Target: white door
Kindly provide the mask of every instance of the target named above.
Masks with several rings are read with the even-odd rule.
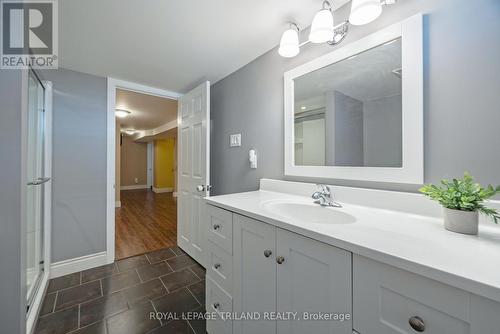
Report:
[[[258,320],[239,320],[233,321],[233,334],[265,334],[276,333],[276,321],[263,319],[264,312],[276,312],[276,260],[275,256],[276,234],[276,228],[271,225],[238,215],[234,215],[233,224],[233,280],[234,284],[233,303],[233,311],[237,314],[258,312],[263,316]]]
[[[205,266],[204,251],[205,229],[204,218],[205,206],[203,198],[209,194],[209,154],[210,90],[210,83],[207,81],[180,98],[178,102],[178,161],[179,165],[178,172],[179,187],[178,194],[178,218],[177,241],[178,245],[199,263]]]
[[[279,259],[277,267],[277,312],[296,312],[300,317],[304,314],[317,315],[352,314],[352,308],[351,253],[293,233],[277,228],[277,248],[276,255]],[[323,334],[352,334],[352,317],[344,321],[336,320],[312,320],[278,321],[278,334],[302,334],[306,333]]]

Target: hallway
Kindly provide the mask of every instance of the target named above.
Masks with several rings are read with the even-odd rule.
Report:
[[[163,248],[174,247],[177,243],[176,239],[177,221],[177,199],[172,196],[172,193],[155,193],[150,190],[127,190],[121,192],[121,200],[122,206],[116,209],[116,258],[117,260]]]

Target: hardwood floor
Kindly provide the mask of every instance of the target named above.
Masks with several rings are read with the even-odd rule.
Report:
[[[172,195],[172,193],[162,193],[158,194],[148,190],[129,190],[125,191],[121,191],[121,208],[116,208],[115,241],[115,256],[117,260],[163,248],[174,247],[177,243],[177,200]]]

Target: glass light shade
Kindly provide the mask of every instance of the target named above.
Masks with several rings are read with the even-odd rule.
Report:
[[[116,109],[115,112],[115,116],[119,118],[123,118],[129,115],[130,113],[129,111],[121,109]]]
[[[330,10],[326,9],[322,9],[316,13],[313,19],[309,36],[309,41],[313,43],[324,43],[331,40],[333,36],[334,32],[334,23],[333,16]]]
[[[284,32],[281,38],[280,42],[280,46],[278,52],[282,56],[288,58],[294,57],[299,54],[299,41],[298,32],[295,28],[290,28]]]
[[[377,18],[382,12],[382,6],[379,0],[352,0],[351,10],[349,20],[350,23],[354,25],[362,25],[367,24],[371,22]]]

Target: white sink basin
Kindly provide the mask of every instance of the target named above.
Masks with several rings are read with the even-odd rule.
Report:
[[[290,220],[296,220],[319,224],[345,224],[354,223],[356,220],[354,216],[341,211],[341,208],[327,207],[323,207],[312,202],[289,201],[281,200],[274,200],[262,203],[262,208],[271,213]]]

